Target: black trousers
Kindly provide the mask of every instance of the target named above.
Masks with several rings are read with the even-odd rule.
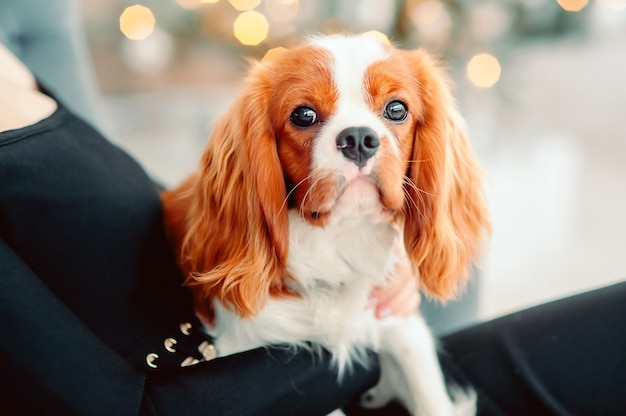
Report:
[[[526,416],[547,415],[626,415],[626,282],[624,282],[535,307],[453,333],[440,339],[440,359],[447,377],[462,385],[472,385],[478,394],[478,415],[522,415]],[[404,414],[395,405],[376,411],[362,411],[351,405],[348,414],[375,415]]]

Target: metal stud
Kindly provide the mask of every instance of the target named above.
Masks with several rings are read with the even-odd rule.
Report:
[[[157,368],[157,364],[154,362],[159,358],[158,354],[154,353],[148,353],[146,357],[146,364],[151,368]]]
[[[187,322],[182,322],[184,323],[180,323],[180,331],[185,335],[190,335],[190,330],[192,327],[192,325],[191,324]]]
[[[177,352],[175,351],[177,350],[173,347],[177,344],[177,340],[173,338],[166,338],[164,341],[164,346],[167,351],[171,353]]]

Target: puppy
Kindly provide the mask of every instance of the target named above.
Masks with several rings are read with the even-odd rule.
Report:
[[[481,170],[464,137],[463,123],[451,98],[446,76],[435,60],[422,50],[405,51],[370,36],[319,37],[254,66],[239,97],[216,123],[197,172],[176,190],[163,194],[167,227],[194,298],[196,310],[214,341],[219,357],[265,345],[286,343],[305,348],[324,348],[330,351],[340,377],[355,364],[367,365],[367,350],[378,351],[381,362],[381,383],[365,396],[365,405],[378,406],[397,398],[413,415],[449,415],[470,412],[473,405],[470,395],[455,401],[449,397],[438,362],[434,340],[420,315],[378,320],[366,306],[372,287],[383,284],[398,261],[409,260],[422,288],[431,297],[446,300],[461,291],[472,263],[478,258],[489,225],[481,183]]]

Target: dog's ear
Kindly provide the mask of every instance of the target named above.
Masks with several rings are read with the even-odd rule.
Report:
[[[420,284],[427,294],[443,300],[453,297],[464,287],[470,269],[482,250],[485,236],[490,228],[485,200],[483,195],[482,172],[466,140],[464,122],[458,113],[450,93],[447,77],[436,61],[422,50],[407,52],[408,61],[413,67],[417,83],[416,87],[422,104],[421,113],[416,126],[412,153],[407,176],[404,237],[406,250],[420,278]]]
[[[288,248],[288,222],[285,204],[286,190],[273,132],[268,117],[268,87],[256,71],[252,73],[242,94],[216,123],[201,162],[201,168],[189,186],[190,204],[186,221],[186,232],[180,249],[182,265],[194,293],[198,312],[210,317],[210,301],[217,298],[228,307],[233,307],[242,317],[255,315],[264,304],[269,294],[287,291],[283,281]]]

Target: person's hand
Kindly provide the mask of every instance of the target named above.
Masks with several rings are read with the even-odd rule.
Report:
[[[379,286],[374,288],[370,295],[369,306],[375,308],[375,314],[378,319],[383,319],[390,316],[406,317],[416,312],[420,303],[420,297],[418,285],[418,279],[414,274],[409,261],[404,257],[396,265],[393,276],[387,276],[387,284],[384,286]]]

